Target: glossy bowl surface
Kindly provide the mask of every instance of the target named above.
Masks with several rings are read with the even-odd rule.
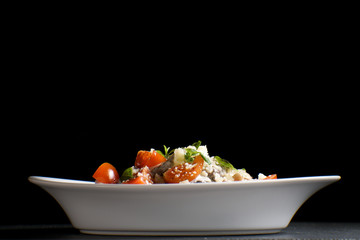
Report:
[[[272,180],[259,180],[238,182],[216,183],[136,185],[120,184],[97,184],[93,182],[34,176],[30,176],[29,181],[41,187],[54,197],[63,208],[74,227],[84,233],[95,234],[120,235],[224,235],[275,233],[287,227],[292,218],[301,205],[316,192],[326,186],[339,180],[341,176],[326,176],[287,178]]]

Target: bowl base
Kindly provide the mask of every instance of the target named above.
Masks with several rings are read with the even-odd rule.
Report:
[[[217,231],[131,231],[97,230],[90,230],[80,229],[80,232],[85,234],[102,235],[112,235],[135,236],[204,236],[227,235],[245,235],[264,234],[268,234],[279,233],[282,229],[267,229],[251,230],[247,230],[221,231],[223,230]]]

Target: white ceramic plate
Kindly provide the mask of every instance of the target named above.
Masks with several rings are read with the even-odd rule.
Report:
[[[339,180],[341,176],[328,176],[289,178],[240,182],[216,183],[184,184],[133,185],[111,184],[96,184],[92,182],[54,178],[31,176],[29,181],[41,187],[54,197],[63,208],[74,227],[78,229],[83,233],[117,235],[232,235],[245,234],[276,233],[287,227],[293,216],[302,204],[313,194],[324,187]]]

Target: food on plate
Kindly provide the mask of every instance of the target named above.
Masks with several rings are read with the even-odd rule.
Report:
[[[177,148],[172,150],[164,145],[164,152],[159,150],[151,149],[150,151],[140,150],[137,154],[134,165],[125,170],[120,177],[115,167],[108,163],[103,163],[96,171],[93,176],[97,183],[110,184],[150,184],[173,183],[178,183],[182,184],[191,183],[226,182],[256,180],[252,178],[250,174],[244,169],[237,169],[228,161],[218,156],[209,157],[206,145],[201,145],[201,140],[187,147]],[[277,179],[277,174],[272,174],[267,176],[260,173],[257,180],[261,180]]]
[[[201,173],[203,169],[204,161],[204,159],[200,156],[202,155],[197,155],[192,163],[188,163],[186,162],[168,169],[167,171],[163,173],[163,178],[166,183],[178,183],[186,181],[190,182],[196,179]]]
[[[113,183],[111,184],[119,183],[119,175],[115,167],[109,163],[106,162],[99,166],[99,167],[95,172],[93,175],[93,178],[99,183],[104,183],[108,184]]]
[[[152,179],[150,170],[148,166],[144,166],[146,167],[141,168],[136,175],[130,176],[131,177],[127,179],[122,182],[124,184],[152,184],[154,183]]]

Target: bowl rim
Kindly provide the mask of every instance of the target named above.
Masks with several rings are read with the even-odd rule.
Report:
[[[230,182],[215,182],[207,183],[185,184],[154,184],[150,185],[132,184],[96,184],[92,181],[88,181],[71,179],[60,178],[39,176],[29,176],[28,179],[31,183],[42,186],[48,186],[71,187],[81,188],[102,189],[169,189],[194,189],[205,188],[217,186],[225,187],[228,186],[255,186],[274,185],[288,183],[323,182],[327,182],[332,183],[340,180],[342,176],[336,175],[326,175],[322,176],[309,176],[295,177],[274,179],[262,180],[253,180]]]

